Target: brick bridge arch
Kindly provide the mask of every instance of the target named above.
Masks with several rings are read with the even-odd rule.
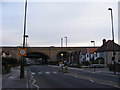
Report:
[[[27,47],[26,50],[27,48],[27,53],[32,53],[36,52],[41,53],[47,56],[48,56],[50,61],[59,61],[60,59],[60,55],[63,51],[65,55],[66,52],[68,54],[74,52],[78,52],[82,50],[80,49],[93,48],[95,47],[66,47],[68,48],[64,47]],[[18,55],[18,49],[21,47],[2,47],[2,51],[6,52],[4,53],[8,53],[13,57],[19,59],[22,57]]]

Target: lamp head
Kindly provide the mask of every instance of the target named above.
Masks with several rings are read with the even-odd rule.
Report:
[[[91,43],[94,43],[96,41],[91,41]]]
[[[30,37],[27,35],[25,35],[25,37]]]
[[[112,8],[108,8],[108,10],[112,10]]]

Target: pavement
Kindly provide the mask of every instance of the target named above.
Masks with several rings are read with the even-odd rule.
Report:
[[[120,76],[120,72],[115,72],[114,74],[114,71],[109,71],[109,68],[108,67],[102,68],[94,68],[96,69],[92,68],[73,68],[69,67],[70,69],[74,69],[81,70],[85,72],[96,73],[108,74],[113,75]]]
[[[2,75],[2,89],[5,90],[11,90],[24,89],[28,88],[27,82],[28,80],[27,79],[26,70],[25,73],[25,78],[23,79],[20,78],[20,67],[13,67],[10,73],[5,75]],[[116,75],[120,75],[120,72],[116,72],[116,74],[114,74],[114,72],[113,71],[109,71],[109,69],[107,68],[96,68],[95,72],[93,68],[74,68],[68,67],[71,69],[75,69],[82,70],[86,72],[102,73],[106,74]]]
[[[27,88],[26,82],[27,80],[26,81],[26,76],[25,74],[25,78],[21,79],[20,76],[20,67],[13,67],[10,73],[5,75],[2,75],[2,89],[5,90],[14,90]]]

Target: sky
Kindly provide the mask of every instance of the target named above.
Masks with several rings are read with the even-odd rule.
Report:
[[[60,47],[61,45],[61,38],[63,38],[63,43],[65,47],[65,37],[67,37],[68,48],[69,47],[92,46],[93,46],[93,42],[92,44],[91,41],[95,41],[95,45],[97,46],[101,46],[102,44],[102,40],[104,39],[108,40],[112,40],[111,18],[111,14],[108,8],[112,8],[113,10],[114,28],[115,42],[118,43],[118,4],[117,0],[91,0],[91,2],[87,0],[56,0],[58,1],[53,0],[47,1],[49,0],[27,0],[28,2],[27,10],[26,31],[26,35],[28,35],[29,36],[27,40],[28,45],[32,47],[32,46],[39,47],[47,47],[51,46]],[[24,17],[24,14],[25,0],[17,0],[19,1],[11,0],[5,0],[1,2],[0,3],[0,18],[2,18],[0,22],[0,30],[2,31],[1,40],[1,46],[22,46],[23,38]]]

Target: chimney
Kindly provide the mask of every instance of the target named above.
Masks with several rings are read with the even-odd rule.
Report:
[[[103,39],[103,46],[106,42],[106,39]]]

